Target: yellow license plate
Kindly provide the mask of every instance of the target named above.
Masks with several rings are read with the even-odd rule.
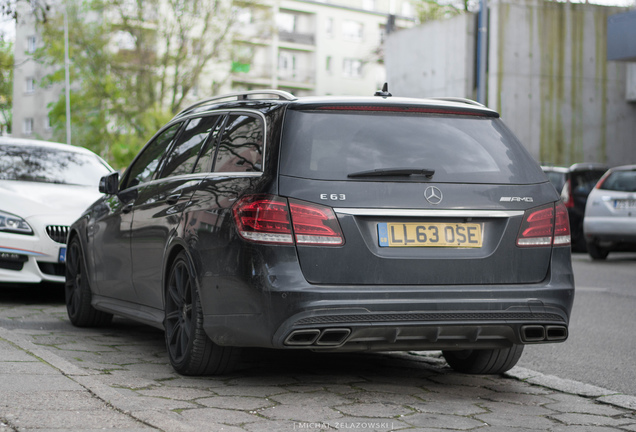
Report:
[[[482,225],[478,223],[378,223],[379,246],[384,247],[446,247],[469,248],[478,248],[482,246]]]

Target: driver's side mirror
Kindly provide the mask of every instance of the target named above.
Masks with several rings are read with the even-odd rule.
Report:
[[[116,194],[118,192],[119,182],[119,172],[116,171],[104,176],[100,179],[99,186],[99,192],[104,193],[110,195]]]

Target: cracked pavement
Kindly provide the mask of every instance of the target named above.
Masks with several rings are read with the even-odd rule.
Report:
[[[529,431],[578,432],[636,431],[636,397],[623,395],[593,386],[548,376],[517,367],[504,376],[466,375],[452,372],[437,352],[339,354],[243,349],[241,363],[233,373],[217,377],[186,377],[176,374],[169,365],[161,331],[119,318],[106,328],[78,329],[68,322],[64,306],[57,304],[0,304],[0,431],[62,430],[173,431],[215,431],[244,432],[314,430],[381,431]]]

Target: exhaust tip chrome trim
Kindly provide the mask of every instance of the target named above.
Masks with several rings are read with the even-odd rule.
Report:
[[[537,342],[542,341],[546,339],[546,330],[544,326],[540,325],[527,325],[521,327],[521,337],[524,342]]]
[[[319,329],[306,329],[302,330],[296,330],[290,333],[284,341],[284,345],[293,346],[309,346],[315,343],[321,333]]]
[[[332,329],[325,329],[318,338],[315,343],[316,345],[325,346],[335,346],[343,344],[350,334],[351,334],[351,330],[346,328],[336,328]]]
[[[551,325],[553,326],[546,326],[546,339],[550,341],[555,341],[560,340],[562,341],[567,339],[568,335],[568,331],[567,327],[563,326],[557,326]]]

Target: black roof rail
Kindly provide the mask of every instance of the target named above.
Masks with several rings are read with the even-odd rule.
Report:
[[[229,100],[248,100],[252,99],[257,100],[266,100],[270,99],[291,101],[297,99],[294,95],[285,91],[270,89],[272,90],[256,90],[241,92],[231,93],[217,96],[202,100],[180,111],[175,117],[177,117],[186,112],[208,103],[216,101]],[[263,96],[271,96],[269,97],[261,97]]]
[[[437,100],[462,103],[486,108],[486,106],[476,101],[467,98],[455,97],[430,97],[427,99],[432,99]]]

